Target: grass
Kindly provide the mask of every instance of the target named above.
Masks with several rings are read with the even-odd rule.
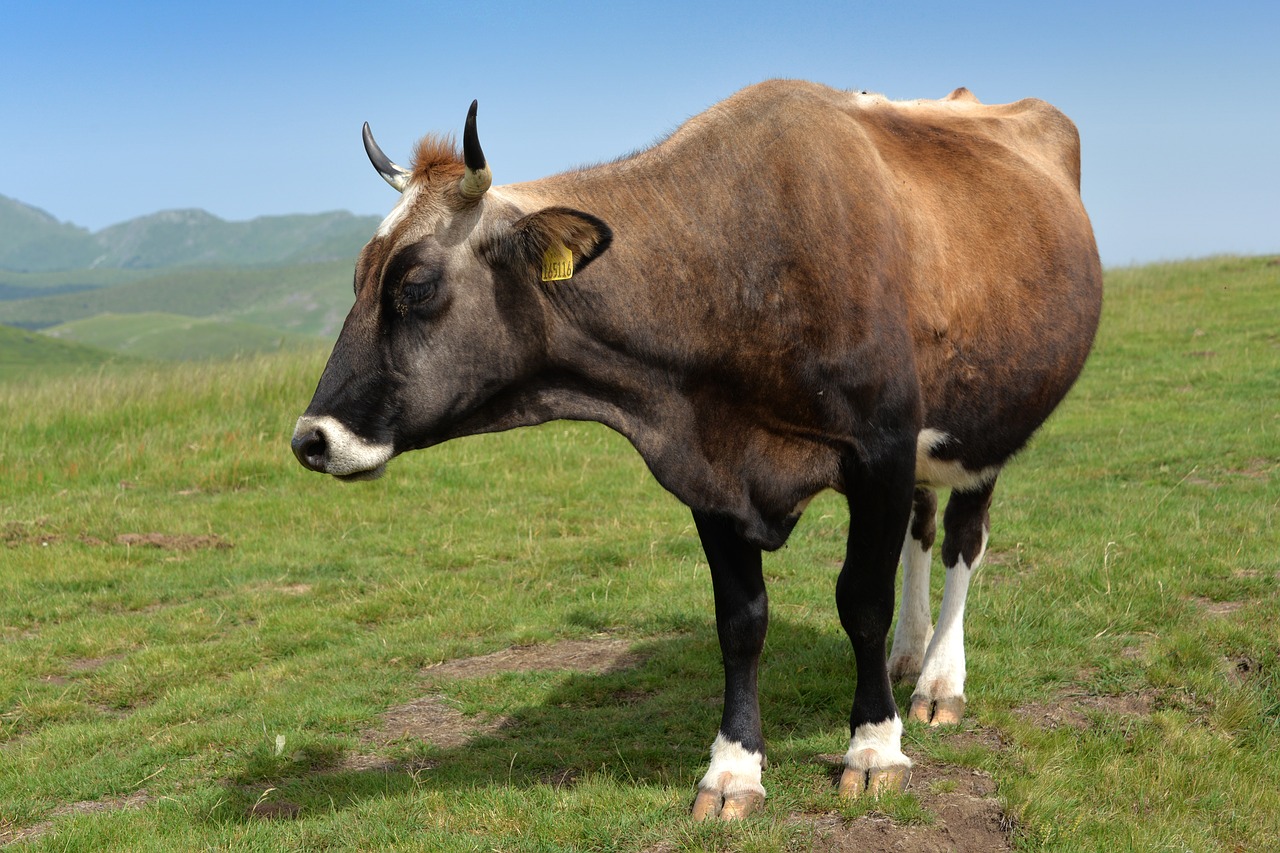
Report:
[[[303,471],[290,457],[286,440],[319,375],[326,352],[308,349],[217,364],[121,365],[51,378],[13,377],[0,384],[0,836],[38,827],[31,849],[785,850],[823,848],[823,833],[874,811],[923,832],[941,820],[927,805],[956,784],[946,780],[879,803],[839,803],[819,756],[844,751],[852,658],[831,601],[848,514],[834,495],[814,501],[788,547],[765,560],[774,612],[762,676],[762,704],[771,751],[765,814],[740,826],[693,825],[686,811],[719,717],[720,677],[709,582],[687,511],[658,487],[623,439],[595,426],[564,424],[462,441],[397,460],[384,480],[347,486]],[[1276,315],[1280,267],[1268,258],[1222,259],[1111,271],[1099,344],[1079,387],[997,487],[989,561],[974,578],[969,617],[969,718],[960,732],[908,727],[905,749],[919,760],[993,775],[1016,849],[1269,849],[1280,836],[1280,597],[1280,483],[1280,340]],[[460,679],[433,678],[431,665],[524,644],[607,637],[629,641],[639,658],[619,671],[507,670]],[[380,731],[383,713],[429,695],[481,732],[469,741],[444,746]]]
[[[269,326],[289,333],[335,337],[351,302],[352,261],[348,260],[275,267],[182,268],[132,272],[136,280],[118,281],[104,270],[100,278],[113,284],[79,292],[0,301],[0,322],[38,329],[107,314],[133,314],[157,311],[193,317],[212,317]],[[27,276],[34,281],[79,281],[74,274]],[[0,274],[12,280],[17,274]]]
[[[58,341],[37,333],[0,325],[0,379],[47,378],[72,371],[103,365],[121,358],[104,350],[78,343]]]
[[[44,330],[45,334],[60,340],[71,341],[144,359],[194,360],[273,351],[304,343],[302,337],[257,324],[207,317],[194,317],[158,312],[142,312],[131,314],[104,314],[63,324]]]

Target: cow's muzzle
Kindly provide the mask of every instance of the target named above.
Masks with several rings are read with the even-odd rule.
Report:
[[[386,463],[395,453],[391,445],[368,441],[357,435],[336,419],[329,416],[314,416],[304,415],[298,421],[291,442],[293,453],[304,467],[317,472],[326,473],[345,480],[358,480],[375,479],[384,473]]]

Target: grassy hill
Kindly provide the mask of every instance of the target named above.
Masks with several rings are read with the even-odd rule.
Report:
[[[17,271],[0,268],[0,307],[7,301],[36,298],[95,289],[133,282],[157,274],[154,270],[132,270],[105,268],[92,268],[35,272],[27,271]]]
[[[168,211],[139,218],[92,233],[15,200],[0,196],[0,324],[31,330],[52,329],[65,341],[81,341],[124,353],[160,359],[186,359],[255,352],[301,343],[307,336],[334,337],[350,307],[352,265],[357,254],[376,226],[377,218],[341,213],[261,217],[248,222],[227,222],[200,210]]]
[[[214,318],[203,318],[156,312],[131,314],[105,314],[52,327],[42,333],[59,341],[68,341],[141,358],[161,360],[186,360],[224,357],[271,351],[313,342],[313,338],[295,335],[257,324]]]
[[[77,292],[0,302],[0,323],[35,329],[46,328],[103,314],[126,314],[156,311],[195,317],[219,317],[272,327],[288,333],[334,336],[352,303],[351,282],[353,259],[323,263],[259,268],[188,269],[157,271],[139,280]]]
[[[346,212],[305,215],[260,217],[246,222],[227,222],[201,210],[163,211],[107,228],[93,235],[102,252],[95,262],[99,266],[139,269],[188,266],[285,264],[322,261],[354,257],[376,228],[378,220],[373,217],[358,217]]]
[[[73,341],[60,341],[41,334],[0,325],[0,380],[45,377],[65,372],[71,369],[97,366],[120,360],[119,356],[105,350]]]

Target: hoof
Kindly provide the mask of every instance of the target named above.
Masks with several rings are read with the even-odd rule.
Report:
[[[764,802],[764,796],[754,791],[723,795],[718,791],[704,788],[700,788],[693,804],[692,815],[695,820],[700,821],[716,818],[726,821],[743,819],[760,809]]]
[[[913,696],[908,718],[931,726],[952,725],[958,725],[963,718],[965,707],[965,697],[952,697],[934,700],[919,696]]]
[[[887,767],[875,767],[864,770],[855,768],[845,767],[839,783],[838,792],[841,797],[854,798],[867,794],[875,798],[888,791],[900,792],[905,790],[910,780],[912,769],[908,766],[891,766]]]

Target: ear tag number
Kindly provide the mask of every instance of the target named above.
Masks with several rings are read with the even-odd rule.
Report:
[[[573,274],[573,256],[571,250],[559,243],[549,248],[544,254],[543,259],[541,280],[545,282],[566,280],[571,278]]]

